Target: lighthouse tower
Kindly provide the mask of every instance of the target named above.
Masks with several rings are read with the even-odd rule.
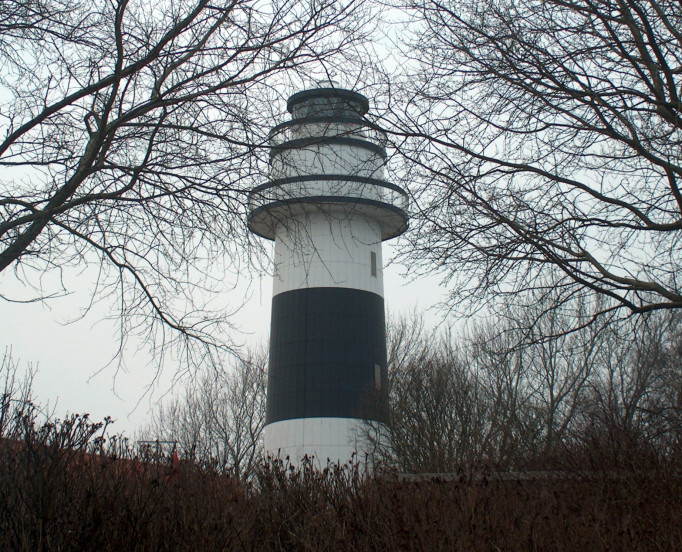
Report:
[[[349,461],[354,452],[363,457],[362,423],[367,419],[382,421],[382,403],[386,400],[387,367],[383,289],[382,242],[399,235],[407,229],[407,196],[403,189],[384,180],[386,135],[364,118],[370,105],[364,95],[328,83],[290,96],[287,107],[292,119],[274,127],[270,133],[270,180],[252,190],[250,197],[249,230],[275,242],[274,273],[266,420],[264,444],[266,454],[296,463],[305,455],[315,457],[320,464]]]

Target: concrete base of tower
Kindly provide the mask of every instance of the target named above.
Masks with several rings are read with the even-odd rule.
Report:
[[[264,447],[266,456],[287,460],[296,467],[305,456],[314,457],[314,466],[324,468],[330,463],[346,463],[351,460],[366,465],[368,456],[372,451],[368,450],[367,427],[363,419],[319,417],[283,420],[269,424],[264,428]]]

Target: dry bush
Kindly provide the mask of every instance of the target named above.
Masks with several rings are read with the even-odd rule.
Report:
[[[386,473],[363,474],[358,464],[321,468],[312,460],[296,470],[282,463],[264,464],[249,485],[185,462],[174,468],[164,456],[145,461],[117,456],[100,440],[99,453],[89,452],[74,439],[48,440],[45,435],[100,434],[86,417],[53,423],[51,429],[29,428],[22,441],[4,440],[0,444],[0,550],[98,550],[210,551],[215,550],[560,550],[674,550],[682,544],[682,478],[663,466],[626,473],[599,473],[503,477],[498,474],[465,474],[448,481],[436,479],[408,482]]]
[[[247,483],[188,460],[175,464],[162,455],[139,459],[124,440],[107,434],[108,420],[98,424],[81,415],[40,423],[37,409],[30,401],[30,388],[16,394],[7,386],[12,399],[3,401],[4,436],[0,441],[0,551],[106,551],[353,550],[678,550],[682,548],[682,479],[675,456],[636,433],[629,437],[595,421],[595,431],[567,441],[555,459],[562,472],[524,473],[462,472],[448,478],[407,481],[390,472],[364,473],[361,463],[321,466],[312,458],[297,470],[281,462],[261,464]]]

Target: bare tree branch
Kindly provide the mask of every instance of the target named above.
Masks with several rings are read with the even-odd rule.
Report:
[[[397,155],[405,162],[392,165],[413,191],[417,218],[403,259],[429,273],[435,266],[453,286],[453,304],[468,298],[489,298],[531,289],[550,275],[558,275],[557,287],[567,294],[608,297],[603,308],[623,307],[635,313],[682,307],[682,290],[679,286],[682,195],[680,191],[682,131],[682,53],[682,9],[679,3],[666,0],[524,0],[520,2],[483,0],[457,1],[421,0],[406,2],[413,15],[404,45],[404,81],[392,84],[393,103],[384,116],[384,126],[393,128]]]
[[[227,307],[206,307],[227,291],[221,266],[238,273],[255,247],[244,228],[248,190],[259,184],[267,171],[267,130],[272,124],[273,102],[281,101],[292,81],[310,78],[343,62],[345,49],[361,38],[365,12],[356,2],[228,0],[143,4],[123,1],[6,0],[0,5],[0,169],[0,271],[11,269],[42,298],[49,297],[34,282],[46,272],[68,266],[102,265],[98,296],[118,299],[122,343],[129,332],[142,333],[154,351],[164,351],[164,345],[176,344],[188,352],[194,339],[202,346],[194,360],[212,358],[204,346],[232,348],[226,333],[230,326]]]

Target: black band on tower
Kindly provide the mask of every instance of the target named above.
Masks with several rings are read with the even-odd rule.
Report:
[[[386,395],[387,370],[384,304],[383,298],[375,293],[350,288],[306,288],[277,294],[273,299],[266,423],[289,419],[323,417],[382,419],[381,409],[375,408]]]

